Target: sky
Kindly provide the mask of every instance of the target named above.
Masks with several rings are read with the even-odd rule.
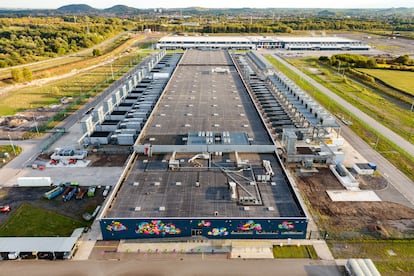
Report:
[[[0,0],[0,8],[49,9],[55,9],[67,4],[87,4],[98,9],[108,8],[120,4],[142,9],[153,8],[178,8],[191,7],[220,8],[241,8],[245,7],[256,8],[379,8],[402,7],[414,7],[414,0],[340,0],[333,0],[329,1],[325,0],[297,0],[293,1],[279,0],[229,0],[225,1],[221,0],[156,0],[149,1],[135,0],[44,0],[40,1],[26,0]]]

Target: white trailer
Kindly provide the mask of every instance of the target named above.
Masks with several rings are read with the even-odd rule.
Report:
[[[34,187],[51,186],[53,182],[52,181],[51,177],[19,177],[17,180],[17,186],[22,187]]]

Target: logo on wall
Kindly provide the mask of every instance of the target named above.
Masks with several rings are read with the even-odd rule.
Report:
[[[160,220],[154,220],[150,222],[142,222],[138,225],[137,226],[135,230],[135,233],[139,234],[150,235],[163,235],[163,236],[167,234],[169,235],[180,234],[181,230],[171,223],[166,224]]]
[[[237,228],[238,230],[245,231],[249,231],[253,230],[260,231],[262,230],[261,224],[256,223],[252,220],[250,220],[245,223],[239,224]]]
[[[113,232],[127,231],[129,229],[120,222],[115,221],[111,221],[113,222],[109,225],[107,225],[106,230]]]
[[[214,228],[210,231],[207,234],[211,236],[227,236],[229,233],[225,227],[220,227],[222,228]]]
[[[288,230],[293,229],[295,228],[295,224],[294,226],[293,222],[289,222],[285,221],[280,224],[278,224],[278,228],[282,230]]]
[[[200,221],[199,221],[197,225],[199,226],[197,227],[209,227],[211,226],[211,222],[209,221],[202,220]]]

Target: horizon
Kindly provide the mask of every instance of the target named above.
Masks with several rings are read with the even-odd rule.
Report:
[[[274,3],[270,4],[266,1],[240,0],[231,0],[224,2],[213,0],[208,1],[198,0],[192,0],[190,5],[188,1],[178,0],[173,2],[164,0],[156,0],[149,3],[137,3],[133,0],[120,0],[116,1],[110,0],[103,0],[98,3],[93,0],[82,0],[78,1],[68,0],[48,0],[37,3],[30,0],[18,0],[11,1],[6,4],[1,4],[0,9],[15,9],[22,10],[56,9],[63,6],[85,4],[97,9],[103,9],[110,8],[117,5],[123,5],[134,8],[141,9],[173,9],[197,7],[211,9],[251,8],[264,9],[264,8],[295,9],[378,9],[401,8],[414,8],[414,2],[411,0],[386,1],[382,0],[378,1],[372,0],[359,1],[355,0],[350,0],[345,3],[340,3],[336,2],[330,3],[321,0],[317,0],[310,2],[306,0],[298,0],[291,3],[282,2],[283,4]]]

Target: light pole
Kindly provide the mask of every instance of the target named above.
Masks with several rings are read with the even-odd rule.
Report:
[[[10,135],[8,133],[8,135],[10,142],[11,145],[15,156],[17,156],[15,148],[12,140]]]
[[[35,117],[33,113],[32,116],[33,114],[33,119],[34,121],[37,134],[38,136],[39,134],[39,132],[37,122]]]

